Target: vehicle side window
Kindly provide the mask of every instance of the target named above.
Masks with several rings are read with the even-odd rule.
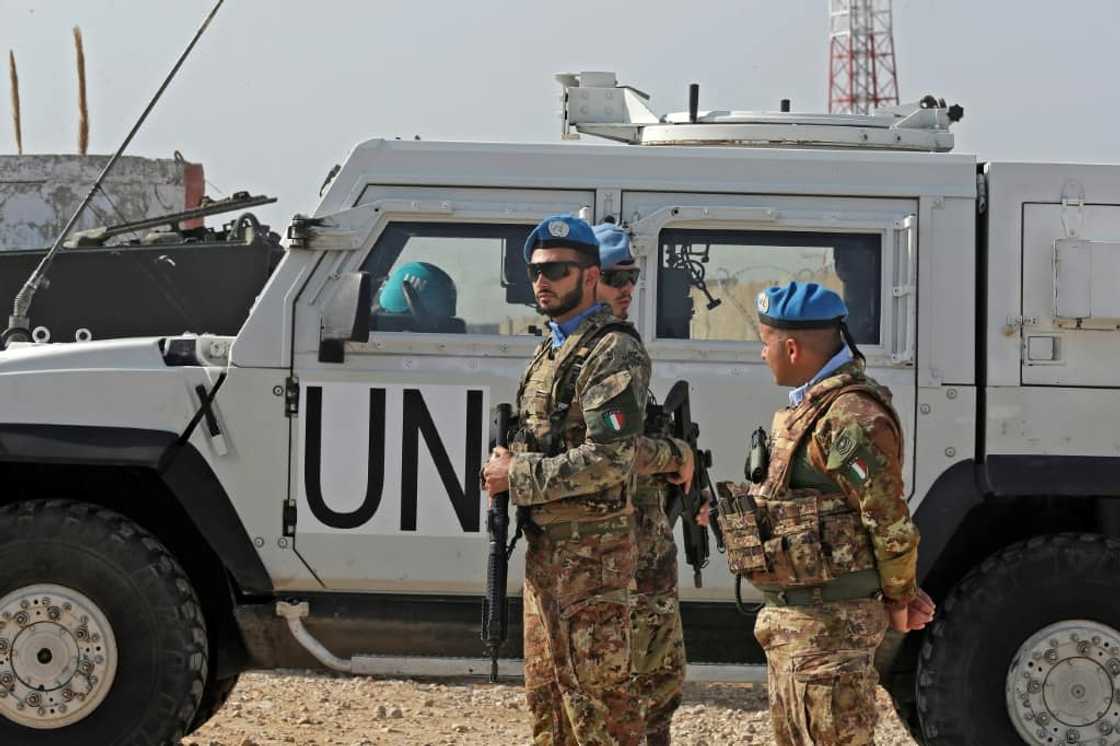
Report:
[[[794,231],[728,231],[685,229],[667,229],[661,232],[659,248],[657,338],[734,341],[759,340],[756,297],[763,288],[793,281],[818,283],[841,293],[850,311],[848,325],[857,343],[873,344],[880,342],[881,284],[881,236],[877,234]]]
[[[361,268],[373,277],[374,299],[371,329],[376,332],[415,332],[490,335],[528,335],[543,324],[535,306],[522,255],[522,246],[533,226],[517,224],[460,224],[404,222],[387,225]]]

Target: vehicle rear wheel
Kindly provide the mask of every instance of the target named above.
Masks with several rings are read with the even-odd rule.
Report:
[[[42,746],[177,744],[195,715],[206,678],[208,651],[205,623],[195,592],[181,567],[157,539],[124,516],[95,506],[71,501],[34,501],[0,507],[0,743],[31,743]]]
[[[938,610],[939,618],[926,638],[919,661],[917,691],[922,729],[928,746],[984,746],[1021,743],[1042,746],[1070,743],[1114,743],[1120,729],[1120,605],[1115,601],[1116,578],[1120,576],[1120,541],[1093,534],[1065,534],[1032,538],[1002,550],[965,576]]]

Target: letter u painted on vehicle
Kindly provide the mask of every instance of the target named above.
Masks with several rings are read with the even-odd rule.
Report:
[[[403,391],[403,414],[400,434],[401,452],[401,498],[400,531],[417,531],[419,448],[421,434],[463,532],[480,532],[480,510],[481,490],[477,477],[481,467],[484,391],[471,389],[467,391],[464,480],[461,484],[420,390],[406,387]],[[308,386],[306,408],[306,445],[304,478],[308,506],[317,520],[331,528],[350,529],[364,525],[375,515],[381,503],[385,480],[386,417],[386,389],[373,387],[369,391],[369,420],[366,491],[362,502],[355,510],[346,512],[335,511],[325,503],[321,487],[322,423],[322,386]]]
[[[322,426],[322,386],[309,386],[307,390],[307,408],[305,471],[305,486],[308,504],[314,516],[324,525],[341,529],[351,529],[363,525],[372,518],[380,505],[384,484],[385,469],[384,446],[386,389],[372,388],[369,392],[368,474],[365,497],[359,508],[349,512],[338,512],[327,506],[322,495],[321,482]]]

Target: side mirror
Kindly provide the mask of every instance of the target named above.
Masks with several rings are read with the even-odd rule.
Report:
[[[372,299],[372,284],[370,275],[365,272],[353,272],[342,275],[338,280],[339,288],[323,312],[319,358],[319,362],[340,363],[344,361],[344,342],[349,341],[367,341],[369,336]]]

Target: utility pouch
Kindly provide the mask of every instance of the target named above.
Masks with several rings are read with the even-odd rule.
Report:
[[[835,578],[850,573],[876,568],[873,551],[865,529],[858,515],[852,512],[846,512],[832,515],[823,515],[821,519],[821,540],[824,549],[826,566],[829,574]]]
[[[747,575],[766,570],[767,566],[762,543],[757,514],[753,500],[747,492],[745,486],[730,482],[719,482],[717,487],[719,509],[717,520],[723,532],[729,569],[736,575],[745,574]]]
[[[766,500],[764,509],[769,519],[770,531],[773,536],[784,536],[819,530],[818,494],[812,490],[799,491],[800,496],[779,500]]]
[[[767,570],[750,578],[753,583],[786,587],[818,585],[831,579],[821,542],[821,520],[819,510],[819,493],[815,490],[803,490],[787,499],[760,501],[760,512],[764,514],[767,530],[763,544]]]

